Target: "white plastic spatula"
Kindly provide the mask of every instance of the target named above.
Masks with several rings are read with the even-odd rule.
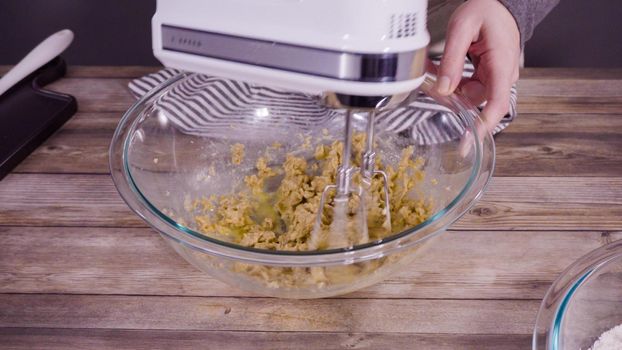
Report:
[[[33,49],[16,65],[0,79],[0,96],[20,81],[33,72],[44,65],[64,51],[71,43],[74,37],[73,32],[68,29],[64,29],[48,37]]]

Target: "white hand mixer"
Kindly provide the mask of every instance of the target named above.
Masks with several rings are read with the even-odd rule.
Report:
[[[317,238],[329,192],[334,191],[333,207],[335,214],[328,235],[329,247],[341,247],[354,244],[344,237],[345,221],[336,219],[344,216],[350,196],[356,195],[360,197],[358,212],[365,213],[365,194],[374,176],[379,176],[383,183],[385,225],[390,230],[389,188],[387,174],[375,168],[374,135],[374,118],[376,109],[397,105],[405,99],[424,82],[426,51],[430,38],[426,28],[427,0],[162,0],[158,0],[156,13],[152,21],[154,54],[165,66],[212,75],[321,95],[326,106],[346,109],[343,158],[336,176],[336,183],[325,188],[321,197],[312,243],[317,245]],[[352,114],[358,112],[367,112],[366,145],[360,168],[352,165]],[[355,243],[362,243],[368,240],[366,215],[360,215],[359,236]],[[354,185],[352,180],[355,173],[361,173],[361,184]]]

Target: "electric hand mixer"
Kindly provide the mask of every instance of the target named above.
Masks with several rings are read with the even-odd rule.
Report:
[[[427,0],[158,0],[156,13],[152,20],[154,54],[165,66],[320,95],[327,106],[346,110],[343,158],[336,176],[336,183],[325,188],[321,198],[315,231],[321,226],[324,209],[329,197],[329,192],[334,191],[333,210],[345,210],[350,196],[356,195],[362,198],[373,177],[379,176],[383,182],[386,222],[390,226],[389,194],[387,174],[375,168],[374,127],[375,110],[399,104],[423,83],[425,69],[426,49],[430,39],[426,27]],[[352,116],[354,112],[367,113],[366,146],[360,169],[351,165],[352,129]],[[333,227],[329,231],[329,247],[353,245],[353,242],[344,242],[344,223],[333,219]],[[368,241],[365,215],[361,215],[358,244]],[[357,172],[361,175],[360,184],[354,185],[352,179]],[[364,199],[358,209],[364,213]]]

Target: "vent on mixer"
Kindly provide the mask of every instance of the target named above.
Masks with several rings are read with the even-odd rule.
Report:
[[[416,13],[404,13],[402,14],[395,14],[391,15],[390,19],[389,28],[389,38],[391,39],[404,38],[411,37],[416,35]]]

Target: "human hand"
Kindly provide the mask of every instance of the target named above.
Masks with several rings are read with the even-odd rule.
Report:
[[[520,33],[514,18],[504,5],[497,0],[469,0],[456,9],[449,21],[444,52],[438,72],[438,77],[435,88],[440,95],[449,95],[457,89],[477,105],[487,101],[482,113],[485,128],[491,133],[500,120],[509,110],[511,86],[518,80],[519,73],[520,47]],[[468,53],[475,67],[475,72],[471,78],[462,78],[464,59]]]

